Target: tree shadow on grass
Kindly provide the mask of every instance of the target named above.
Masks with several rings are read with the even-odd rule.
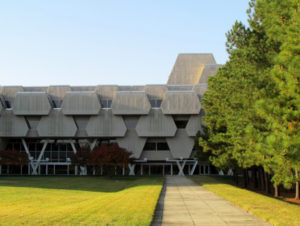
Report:
[[[28,188],[51,189],[55,189],[72,190],[79,191],[102,192],[118,192],[130,188],[141,186],[163,185],[163,177],[111,177],[113,178],[105,177],[98,177],[96,176],[92,177],[86,176],[82,177],[68,176],[50,176],[44,177],[38,176],[20,177],[16,176],[14,177],[0,177],[0,187],[21,187]]]

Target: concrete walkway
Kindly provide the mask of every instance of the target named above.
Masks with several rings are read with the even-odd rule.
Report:
[[[191,180],[183,176],[168,176],[166,179],[166,185],[161,195],[155,214],[154,220],[152,225],[204,225],[238,225],[242,226],[259,225],[269,225],[269,224],[240,208],[235,206],[231,203],[198,185]]]

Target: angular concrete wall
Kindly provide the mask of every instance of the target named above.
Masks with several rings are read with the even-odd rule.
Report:
[[[125,134],[127,129],[123,120],[121,116],[117,116],[112,114],[112,110],[101,110],[100,114],[96,116],[91,116],[87,125],[86,130],[89,137],[123,137]]]
[[[185,158],[189,158],[192,152],[194,145],[194,139],[190,138],[187,133],[185,129],[178,129],[176,133],[176,136],[171,138],[166,138],[168,144],[172,155],[175,159]]]
[[[51,98],[55,103],[56,107],[60,108],[61,106],[62,101],[66,93],[67,92],[71,91],[71,87],[69,86],[49,86],[47,90],[47,92],[51,97]]]
[[[168,116],[163,114],[161,110],[162,109],[152,109],[148,115],[142,116],[140,118],[137,124],[136,128],[137,134],[141,137],[171,137],[175,135],[177,128],[172,117],[173,116]]]
[[[23,87],[21,86],[3,86],[2,88],[1,86],[0,92],[3,96],[5,100],[9,101],[11,104],[12,105],[16,96],[17,93],[20,92],[24,91]]]
[[[145,159],[146,157],[148,161],[165,161],[166,159],[171,160],[173,159],[173,157],[170,151],[143,151],[141,155],[140,159]]]
[[[12,110],[4,110],[6,111],[2,111],[0,118],[0,137],[25,137],[27,134],[29,130],[29,129],[25,120],[24,117],[14,115]]]
[[[193,91],[167,91],[166,94],[165,98],[162,103],[161,108],[164,114],[199,114],[201,108],[201,104],[199,98],[195,92]]]
[[[199,83],[202,74],[204,69],[204,65],[207,64],[216,64],[215,60],[212,54],[179,54],[177,58],[174,66],[168,80],[167,84],[194,84]]]
[[[75,136],[77,129],[76,125],[72,117],[64,115],[61,109],[52,109],[52,110],[48,116],[43,116],[40,121],[37,127],[37,131],[40,137],[71,137]]]
[[[43,92],[18,92],[15,99],[13,106],[13,111],[15,115],[48,115],[52,107],[49,100],[47,93]]]
[[[132,156],[133,157],[139,159],[140,157],[146,141],[146,138],[139,137],[136,132],[135,130],[127,130],[125,137],[119,138],[116,139],[119,146],[124,148],[129,151],[133,153]]]
[[[151,108],[151,106],[145,92],[141,91],[123,91],[121,92],[117,92],[116,96],[112,103],[112,108],[113,114],[118,115],[143,115],[148,114]]]
[[[110,99],[110,100],[114,99],[115,95],[118,90],[118,86],[116,85],[98,85],[97,87],[96,85],[95,91],[100,97],[100,99]]]
[[[208,81],[208,77],[211,76],[215,75],[217,72],[217,71],[221,66],[222,65],[214,64],[212,65],[205,65],[205,67],[202,74],[200,80],[196,83],[207,83]]]
[[[208,86],[207,83],[202,83],[195,85],[193,88],[193,89],[199,96],[200,97],[202,98],[203,97],[205,92],[208,90]]]
[[[165,85],[146,85],[144,88],[144,90],[150,99],[163,99],[165,95],[165,93],[167,90],[167,86]]]
[[[65,115],[97,115],[99,112],[101,108],[100,102],[98,97],[96,93],[94,91],[76,92],[72,92],[74,91],[70,92],[67,92],[63,100],[62,106],[62,110]]]
[[[202,134],[203,133],[202,126],[202,120],[200,115],[194,115],[192,116],[191,116],[187,124],[186,129],[188,136],[196,136],[196,135],[199,130]]]

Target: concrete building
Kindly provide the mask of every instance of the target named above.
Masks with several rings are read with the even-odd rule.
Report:
[[[47,175],[56,174],[78,174],[82,171],[71,165],[70,156],[85,144],[92,148],[103,143],[115,143],[133,153],[133,156],[137,159],[135,163],[128,166],[126,170],[118,169],[117,173],[123,172],[130,175],[161,174],[210,174],[209,162],[198,163],[193,157],[194,140],[196,133],[202,129],[201,118],[204,114],[201,104],[201,99],[207,88],[208,77],[215,74],[219,66],[216,62],[212,54],[179,54],[166,84],[162,85],[128,86],[107,85],[87,86],[60,86],[38,87],[6,86],[0,87],[0,150],[9,149],[21,150],[29,156],[30,164],[22,168],[22,173]],[[10,173],[9,166],[2,165],[0,169],[2,175]],[[86,169],[87,174],[92,174],[92,170]]]

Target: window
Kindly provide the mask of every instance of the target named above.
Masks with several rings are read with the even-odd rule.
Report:
[[[151,151],[156,150],[156,143],[148,142],[145,144],[143,151],[144,150],[150,151],[151,149]]]
[[[165,142],[146,142],[146,143],[143,149],[145,151],[168,151],[169,149],[169,147],[167,143]]]
[[[158,143],[157,144],[157,150],[169,150],[169,147],[167,143],[165,142],[160,142]]]
[[[183,129],[187,127],[186,126],[188,122],[187,120],[175,120],[176,127],[179,129]]]
[[[5,99],[6,108],[10,109],[11,108],[11,104],[10,101],[6,100]]]
[[[149,100],[152,108],[160,108],[162,101],[161,99],[151,99]]]
[[[110,109],[112,104],[112,100],[110,99],[103,99],[102,98],[101,103],[102,108]]]
[[[139,119],[139,117],[135,116],[123,116],[124,122],[128,130],[129,129],[135,129],[138,121]]]

